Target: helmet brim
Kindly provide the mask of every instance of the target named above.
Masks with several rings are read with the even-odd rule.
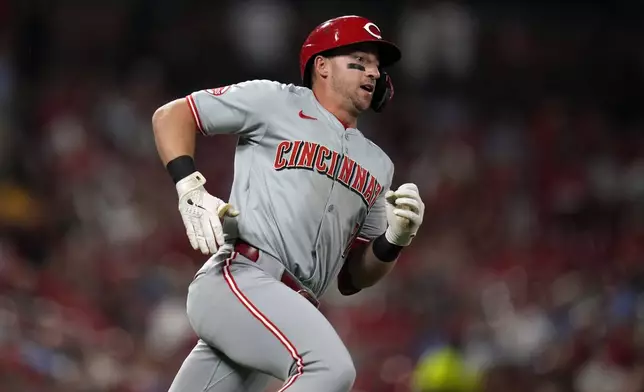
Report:
[[[402,55],[400,49],[394,44],[388,41],[380,40],[376,41],[369,41],[377,45],[378,48],[380,65],[382,67],[387,67],[392,65],[396,63],[401,59]]]
[[[374,45],[378,53],[380,67],[387,67],[393,65],[401,59],[401,51],[396,45],[391,42],[383,40],[366,40],[362,41],[353,42],[349,44],[333,48],[327,51],[316,54],[319,55],[326,53],[331,53],[334,51],[341,51],[359,50],[360,46],[365,44]],[[316,56],[312,56],[313,59]]]

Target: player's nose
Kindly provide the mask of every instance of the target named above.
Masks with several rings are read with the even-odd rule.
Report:
[[[374,66],[368,66],[367,69],[366,73],[369,78],[376,80],[380,78],[380,72],[378,67]]]

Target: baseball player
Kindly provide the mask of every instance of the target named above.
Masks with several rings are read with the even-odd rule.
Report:
[[[359,16],[342,16],[323,23],[312,31],[301,48],[300,67],[303,86],[256,79],[228,86],[198,91],[160,107],[152,119],[159,156],[177,186],[178,208],[193,248],[212,255],[196,274],[187,294],[187,316],[199,340],[181,367],[171,387],[171,392],[232,391],[263,391],[271,376],[283,381],[282,392],[322,392],[349,391],[354,383],[355,369],[350,354],[327,319],[318,309],[318,300],[337,277],[339,291],[348,296],[375,284],[391,271],[402,249],[410,244],[423,221],[424,205],[414,184],[405,184],[392,191],[393,164],[387,154],[357,130],[357,116],[370,108],[379,113],[393,96],[393,86],[384,69],[400,60],[401,53],[395,45],[382,39],[380,28],[367,19]],[[206,135],[233,134],[238,137],[234,165],[234,178],[229,203],[208,193],[205,178],[196,168],[193,160],[196,131]]]

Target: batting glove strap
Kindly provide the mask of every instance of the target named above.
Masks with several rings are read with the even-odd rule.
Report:
[[[176,188],[179,198],[181,199],[190,192],[203,187],[206,182],[205,178],[200,172],[196,171],[176,183]]]

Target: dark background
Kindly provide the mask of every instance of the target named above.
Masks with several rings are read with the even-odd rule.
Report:
[[[249,79],[268,79],[298,83],[298,49],[310,30],[327,18],[354,13],[371,18],[403,51],[403,62],[390,70],[397,89],[395,99],[384,114],[368,114],[358,127],[390,155],[396,165],[395,186],[411,180],[419,185],[427,207],[423,227],[392,275],[376,287],[349,298],[329,292],[322,308],[349,347],[359,372],[354,392],[416,391],[641,392],[644,387],[644,82],[644,12],[639,2],[435,1],[297,1],[279,0],[214,1],[0,1],[0,391],[164,392],[195,340],[183,313],[187,285],[204,258],[190,248],[177,210],[174,188],[156,155],[149,120],[159,105],[198,89],[212,88]],[[226,199],[232,177],[233,137],[199,138],[197,161],[212,193]]]

